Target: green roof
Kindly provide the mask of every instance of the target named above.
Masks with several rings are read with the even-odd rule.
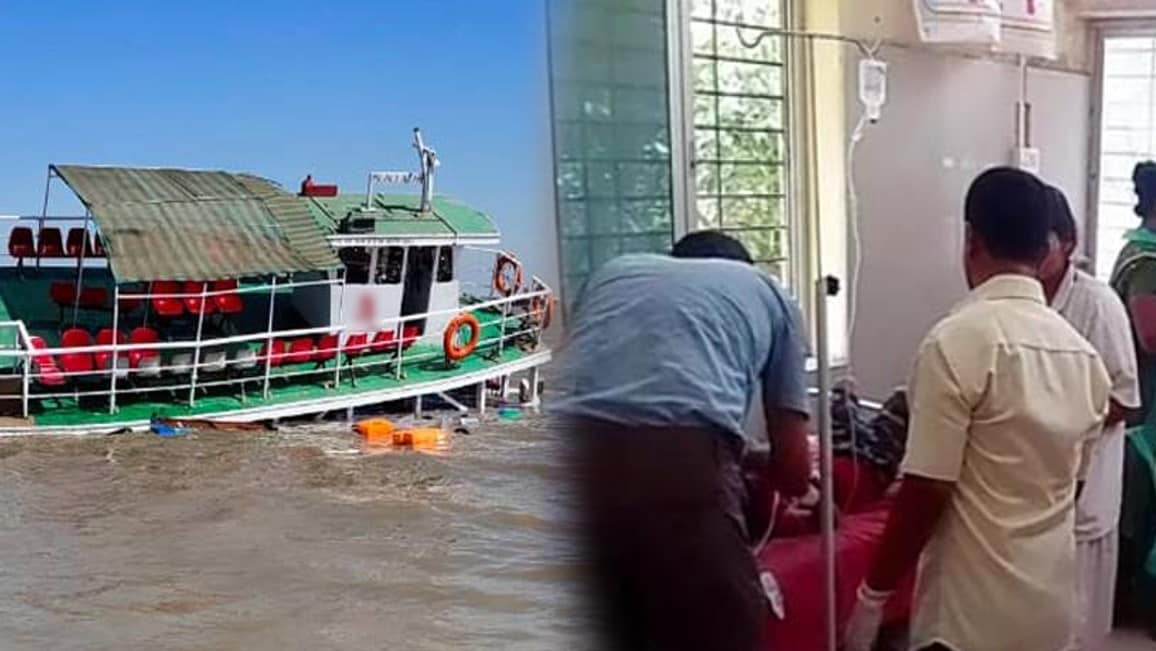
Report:
[[[326,239],[327,231],[319,226],[305,201],[256,176],[216,171],[61,165],[52,167],[89,210],[105,244],[112,273],[121,282],[152,280],[205,280],[339,268],[340,262]]]
[[[362,218],[375,218],[375,234],[384,236],[407,237],[497,237],[499,232],[492,220],[484,213],[454,200],[442,197],[435,197],[432,202],[432,214],[422,214],[419,209],[420,199],[417,195],[392,195],[378,194],[374,196],[373,209],[366,211],[366,194],[342,194],[335,197],[311,197],[308,201],[316,220],[331,232],[337,232],[341,221],[351,215]]]

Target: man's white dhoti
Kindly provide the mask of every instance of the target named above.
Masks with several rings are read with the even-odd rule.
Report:
[[[1118,532],[1114,532],[1094,540],[1077,542],[1078,590],[1078,606],[1074,614],[1073,629],[1074,639],[1068,651],[1102,651],[1112,628],[1118,552]]]

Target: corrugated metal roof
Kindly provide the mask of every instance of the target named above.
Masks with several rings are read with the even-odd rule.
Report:
[[[372,210],[365,212],[366,194],[342,194],[335,197],[314,197],[309,199],[315,215],[331,232],[336,232],[339,222],[351,213],[363,217],[375,217],[375,232],[379,235],[402,237],[457,236],[493,237],[499,234],[497,227],[486,214],[454,200],[442,197],[435,197],[432,202],[432,215],[419,212],[420,198],[415,195],[375,195]]]
[[[204,280],[338,268],[341,264],[325,239],[326,235],[301,199],[256,176],[215,171],[60,165],[53,168],[90,211],[105,243],[112,273],[121,282],[161,279],[172,280]]]

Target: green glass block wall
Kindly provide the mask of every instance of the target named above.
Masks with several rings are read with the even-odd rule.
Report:
[[[563,295],[568,304],[573,302],[589,274],[610,259],[624,253],[669,251],[673,234],[666,0],[548,0],[557,208]]]

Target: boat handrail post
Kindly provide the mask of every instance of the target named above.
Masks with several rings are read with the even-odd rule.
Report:
[[[203,281],[201,291],[197,325],[196,338],[194,346],[193,361],[190,382],[189,405],[191,408],[195,403],[195,394],[201,355],[203,326],[206,309],[207,293],[208,285],[207,281]]]
[[[274,273],[270,285],[269,304],[267,322],[266,342],[265,349],[266,352],[262,395],[263,399],[267,399],[269,394],[270,379],[271,373],[271,361],[274,353],[272,344],[273,336],[274,313],[276,292],[277,288],[277,277]]]
[[[43,230],[47,217],[48,208],[50,193],[52,179],[54,175],[54,167],[50,164],[47,171],[41,216],[38,223],[37,240],[39,240],[40,234]],[[41,264],[40,246],[36,245],[36,268],[40,270]]]
[[[83,228],[83,235],[77,260],[76,286],[74,300],[74,308],[72,322],[72,326],[75,327],[78,321],[79,305],[81,297],[85,256],[88,245],[88,229],[91,218],[91,211],[86,207]]]
[[[397,355],[395,371],[395,378],[400,381],[402,378],[403,357],[404,351],[405,327],[406,317],[402,315],[395,326],[397,335],[395,339],[397,347]]]
[[[507,321],[510,302],[513,297],[512,293],[502,304],[502,318],[500,324],[498,347],[498,359],[500,360],[504,352],[504,347],[506,336]]]
[[[337,341],[335,355],[334,389],[338,391],[340,384],[341,356],[346,327],[346,322],[344,316],[344,305],[347,280],[348,275],[346,271],[341,271],[342,279],[339,297],[337,314],[338,324],[340,328],[337,332]],[[375,269],[376,253],[376,249],[371,257],[370,278],[372,280]]]
[[[23,341],[21,342],[24,349],[24,353],[22,375],[22,417],[25,419],[29,418],[29,404],[30,378],[31,366],[33,357],[31,347],[27,338],[22,336]]]
[[[112,346],[112,355],[110,363],[110,375],[109,414],[115,414],[117,409],[116,400],[117,372],[119,361],[117,356],[117,352],[119,319],[119,285],[114,282],[112,324],[113,337]]]

